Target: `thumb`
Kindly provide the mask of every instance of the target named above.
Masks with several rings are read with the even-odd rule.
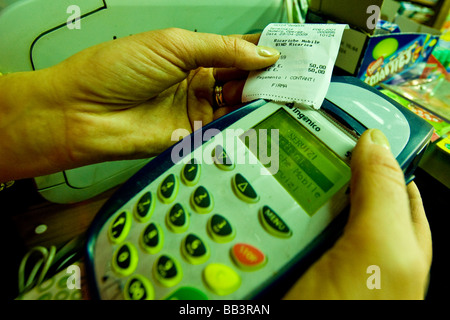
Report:
[[[167,51],[178,57],[177,65],[184,70],[193,70],[199,67],[234,67],[243,70],[255,70],[270,66],[278,60],[280,52],[272,48],[262,46],[258,46],[245,39],[252,39],[251,37],[235,35],[231,36],[226,36],[214,34],[193,32],[182,29],[163,29],[165,41],[161,44],[166,47]]]
[[[417,201],[417,194],[411,196],[411,203],[401,168],[389,149],[389,143],[381,131],[376,129],[368,129],[360,138],[354,150],[351,166],[352,172],[350,201],[351,205],[349,219],[343,235],[340,240],[344,247],[350,244],[354,255],[358,257],[359,263],[365,264],[364,269],[373,264],[377,265],[384,273],[384,292],[395,297],[421,299],[426,288],[431,256],[431,243],[430,234],[426,232],[426,218],[422,208],[421,212],[412,213],[411,206],[418,207]]]
[[[390,235],[389,232],[395,233],[397,226],[407,226],[411,224],[411,220],[408,196],[406,189],[403,173],[395,158],[391,153],[388,140],[380,130],[376,129],[369,129],[361,136],[353,152],[351,167],[352,171],[351,186],[351,206],[350,215],[347,227],[352,230],[355,224],[359,225],[354,230],[360,230],[365,233],[374,235],[382,233],[385,237]]]

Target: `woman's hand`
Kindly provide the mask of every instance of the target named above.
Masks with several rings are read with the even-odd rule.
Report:
[[[279,52],[273,49],[255,46],[259,36],[226,36],[197,33],[179,29],[168,29],[146,32],[100,44],[84,50],[53,67],[35,72],[13,74],[0,77],[0,93],[8,96],[0,106],[0,113],[9,112],[0,123],[1,129],[7,132],[9,140],[0,141],[0,149],[11,152],[9,160],[0,160],[0,168],[10,168],[1,175],[0,180],[14,179],[39,175],[102,161],[147,157],[158,154],[174,143],[171,139],[172,132],[177,129],[192,131],[194,121],[201,121],[205,124],[239,106],[244,81],[249,70],[256,70],[272,65],[279,58]],[[214,111],[212,107],[213,88],[216,82],[224,83],[224,98],[227,106]]]
[[[388,142],[380,130],[372,129],[365,132],[361,137],[352,155],[352,168],[350,208],[349,220],[342,236],[316,263],[311,266],[286,295],[285,299],[423,299],[428,285],[428,276],[432,259],[431,234],[418,189],[412,181],[406,188],[403,174],[397,162],[390,152]]]

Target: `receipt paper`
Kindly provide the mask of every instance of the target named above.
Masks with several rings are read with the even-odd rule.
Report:
[[[319,109],[325,97],[331,80],[331,76],[336,58],[338,53],[343,32],[347,25],[343,24],[302,24],[272,23],[267,26],[262,33],[258,45],[275,48],[281,52],[279,60],[273,65],[263,70],[254,71],[250,73],[243,90],[242,101],[247,102],[262,98],[279,102],[291,102]]]

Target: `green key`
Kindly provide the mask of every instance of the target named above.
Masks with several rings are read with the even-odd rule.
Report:
[[[156,279],[163,285],[167,287],[171,287],[177,284],[181,281],[182,277],[182,272],[181,268],[179,264],[176,260],[171,257],[166,255],[161,255],[157,260],[154,265],[153,272]]]
[[[165,298],[165,300],[208,300],[208,299],[207,295],[198,289],[191,287],[181,287],[175,291]]]
[[[228,220],[221,215],[215,213],[210,219],[207,226],[209,233],[213,240],[220,243],[229,242],[234,238],[235,234],[234,230]]]
[[[193,264],[200,264],[206,261],[209,257],[210,252],[204,241],[195,234],[188,234],[184,240],[181,247],[183,254],[187,261]]]
[[[152,222],[145,228],[141,236],[141,242],[140,242],[142,247],[147,253],[154,254],[160,251],[163,245],[164,240],[163,239],[163,233],[160,227],[156,224]]]
[[[194,162],[195,161],[190,161],[192,162],[186,164],[183,168],[181,176],[184,183],[189,186],[195,185],[198,181],[200,177],[200,166],[199,164]]]
[[[145,192],[141,197],[137,203],[135,209],[135,217],[139,222],[143,222],[148,221],[153,213],[153,212],[155,205],[155,201],[153,201],[152,193],[150,192]]]
[[[129,232],[131,227],[132,219],[129,212],[127,211],[123,211],[115,218],[114,218],[109,227],[108,232],[109,238],[111,242],[116,244],[121,242],[124,241],[127,236]]]
[[[268,232],[277,237],[286,238],[291,237],[292,233],[290,229],[285,222],[281,219],[279,215],[268,206],[267,205],[262,208],[260,212],[261,221],[264,227]]]
[[[154,300],[154,290],[153,286],[149,280],[145,277],[141,275],[134,275],[130,277],[125,286],[124,290],[125,300]]]
[[[199,186],[194,192],[192,195],[191,199],[191,203],[195,210],[200,213],[208,213],[212,210],[213,206],[213,199],[211,195],[205,187],[201,186]]]
[[[174,174],[169,174],[161,183],[158,189],[158,195],[161,201],[165,203],[169,203],[173,201],[175,198],[178,192],[178,181],[175,176]]]
[[[166,216],[166,222],[170,230],[174,232],[179,233],[186,231],[189,225],[189,216],[186,210],[180,203],[176,203],[170,210]]]
[[[214,162],[220,169],[230,171],[228,170],[233,170],[235,166],[231,159],[225,150],[221,145],[218,145],[213,149],[212,154],[213,160]]]
[[[126,242],[119,247],[115,252],[113,256],[112,264],[114,271],[121,276],[127,276],[134,272],[137,266],[138,262],[138,253],[135,247],[130,243]]]
[[[233,185],[236,195],[241,199],[247,202],[253,203],[258,201],[259,200],[259,196],[256,192],[255,190],[249,182],[244,178],[242,174],[238,173],[234,176],[233,181]]]

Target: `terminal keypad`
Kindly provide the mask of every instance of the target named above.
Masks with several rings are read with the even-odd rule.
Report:
[[[168,299],[207,299],[211,293],[225,297],[239,289],[242,282],[242,274],[238,271],[251,272],[264,268],[270,257],[264,252],[264,248],[251,243],[233,242],[237,238],[235,221],[231,220],[225,212],[216,212],[215,205],[215,197],[236,197],[244,204],[256,204],[259,209],[252,213],[242,212],[242,214],[253,214],[254,221],[273,238],[289,238],[293,233],[277,212],[261,200],[259,192],[232,161],[223,147],[219,145],[213,149],[211,156],[216,168],[224,172],[233,172],[227,195],[215,194],[214,184],[203,185],[199,183],[202,173],[202,164],[195,159],[183,165],[178,173],[169,173],[164,176],[155,193],[148,191],[143,192],[135,204],[133,214],[124,210],[111,219],[108,231],[110,244],[117,245],[111,261],[112,269],[117,277],[128,277],[123,290],[123,298],[133,300],[153,299],[155,295],[155,286],[174,289],[163,298]],[[190,265],[202,266],[202,272],[196,276],[204,283],[203,288],[197,288],[183,284],[179,286],[185,275],[185,268]],[[171,233],[184,235],[178,246],[181,254],[177,257],[165,252],[165,243]],[[157,255],[149,273],[145,274],[135,273],[136,268],[142,259],[139,255]],[[224,255],[228,255],[231,265],[211,260],[211,243],[220,244]],[[191,221],[202,215],[208,217],[203,227],[206,231],[207,237],[201,236],[191,226]],[[126,238],[132,229],[132,224],[146,224],[139,237],[139,241],[135,245]],[[162,204],[170,206],[165,215],[165,229],[151,218]],[[189,199],[182,199],[178,196],[183,187],[192,189]]]

